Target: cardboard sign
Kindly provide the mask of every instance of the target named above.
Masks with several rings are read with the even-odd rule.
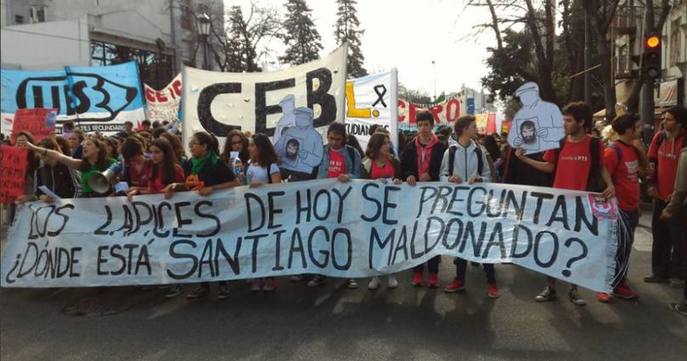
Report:
[[[57,113],[56,109],[35,108],[31,109],[18,109],[15,115],[12,128],[13,139],[15,138],[16,134],[22,131],[27,131],[33,136],[36,143],[54,133],[55,129],[55,124]]]
[[[25,182],[25,177],[27,169],[27,150],[16,146],[2,145],[0,152],[0,174],[3,174],[0,178],[0,203],[5,204],[10,204],[18,197],[24,194]]]

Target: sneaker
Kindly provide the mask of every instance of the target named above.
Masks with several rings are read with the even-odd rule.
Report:
[[[192,300],[207,297],[209,293],[209,287],[207,286],[200,286],[186,296],[187,299]]]
[[[574,304],[579,306],[583,306],[586,305],[586,301],[582,298],[579,295],[579,293],[577,287],[571,287],[570,292],[569,290],[568,296],[569,300]]]
[[[398,287],[398,282],[394,275],[390,275],[388,276],[388,280],[387,287],[390,289],[394,289]]]
[[[316,275],[314,277],[308,281],[307,286],[313,288],[318,287],[323,284],[324,280],[322,276]]]
[[[290,276],[289,279],[290,282],[299,282],[303,280],[303,276],[299,275],[293,275],[295,276]]]
[[[553,300],[557,297],[555,289],[549,286],[547,286],[540,294],[535,297],[536,302],[548,302]]]
[[[617,287],[613,290],[613,296],[624,299],[629,300],[638,299],[639,295],[632,291],[630,287],[625,283],[623,282],[622,284]]]
[[[177,284],[168,288],[164,295],[165,298],[170,299],[176,297],[182,293],[183,291],[181,285]]]
[[[275,290],[276,288],[276,280],[273,278],[267,278],[263,283],[262,290],[265,292],[271,292]]]
[[[448,285],[444,288],[444,292],[449,293],[453,293],[458,292],[466,290],[465,289],[464,283],[456,278]]]
[[[644,277],[644,282],[649,283],[666,283],[668,282],[668,278],[664,277],[660,277],[653,274],[652,275]]]
[[[358,284],[356,280],[354,279],[349,279],[347,282],[347,287],[350,289],[356,289],[358,288]]]
[[[218,287],[217,300],[224,300],[228,298],[229,298],[229,290],[228,286],[222,285]]]
[[[499,298],[500,296],[500,292],[496,284],[497,283],[488,283],[487,292],[488,297],[494,299]]]
[[[414,272],[412,280],[412,285],[416,287],[422,287],[423,285],[423,272],[421,271],[416,271],[418,272]]]
[[[671,303],[671,309],[675,311],[684,316],[687,316],[687,302],[680,302],[678,303]]]
[[[253,281],[250,290],[253,292],[257,292],[261,291],[262,287],[262,280],[260,279],[256,279],[254,280]]]
[[[431,288],[438,288],[439,286],[438,274],[436,273],[430,273],[428,279],[428,287]]]
[[[597,301],[604,303],[609,303],[611,302],[611,298],[609,294],[608,293],[600,292],[596,294]]]
[[[371,290],[375,290],[379,288],[380,284],[380,282],[379,277],[373,277],[368,284],[368,289]]]

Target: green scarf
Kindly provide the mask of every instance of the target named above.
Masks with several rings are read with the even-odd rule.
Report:
[[[206,164],[209,160],[213,167],[218,163],[218,156],[213,150],[205,156],[201,158],[192,157],[191,160],[192,166],[191,173],[197,175],[200,171]]]

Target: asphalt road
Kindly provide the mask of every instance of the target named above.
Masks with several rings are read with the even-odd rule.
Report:
[[[638,228],[629,281],[642,298],[636,302],[616,300],[610,304],[597,303],[591,291],[581,291],[590,304],[584,307],[574,306],[566,299],[564,285],[559,285],[559,300],[545,304],[537,304],[533,299],[546,282],[543,276],[513,265],[498,265],[496,270],[503,297],[496,300],[487,299],[483,273],[479,268],[469,267],[466,293],[448,295],[439,290],[418,289],[409,286],[410,272],[400,275],[401,286],[395,290],[367,291],[364,281],[358,290],[347,290],[341,281],[332,280],[319,289],[308,289],[305,284],[279,280],[278,291],[272,294],[252,294],[244,281],[232,283],[232,296],[223,302],[210,299],[192,302],[181,297],[164,301],[160,289],[144,290],[132,287],[101,289],[0,289],[0,357],[2,361],[47,360],[386,360],[677,360],[687,361],[687,318],[672,312],[667,305],[681,298],[681,290],[667,285],[644,284],[641,279],[649,269],[651,238],[646,229]],[[449,282],[455,270],[449,258],[441,264],[441,283]]]

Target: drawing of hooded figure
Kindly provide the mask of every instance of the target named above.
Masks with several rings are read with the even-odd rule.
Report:
[[[540,98],[538,85],[533,82],[528,82],[520,86],[516,91],[516,95],[520,100],[522,104],[522,108],[516,113],[513,119],[513,127],[508,136],[508,143],[515,148],[520,147],[526,150],[526,154],[536,153],[549,149],[558,148],[560,139],[565,136],[561,111],[556,104],[544,101]],[[532,125],[534,125],[535,134],[530,134],[532,130]],[[523,133],[527,135],[526,139],[523,139]]]
[[[280,166],[286,175],[292,175],[295,180],[306,179],[311,179],[315,167],[319,166],[323,155],[323,143],[322,136],[314,129],[313,118],[313,112],[310,108],[304,107],[300,107],[295,109],[294,113],[295,117],[295,126],[287,129],[279,139],[275,145],[276,152],[282,162]]]
[[[279,140],[283,134],[288,128],[296,126],[294,110],[295,110],[295,99],[294,95],[286,95],[279,103],[282,110],[282,115],[277,123],[274,135],[272,140],[275,145]]]

